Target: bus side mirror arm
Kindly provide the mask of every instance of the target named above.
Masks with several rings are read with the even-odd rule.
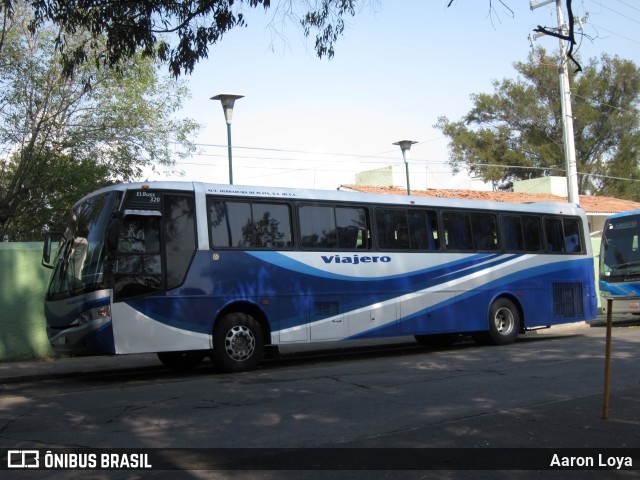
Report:
[[[119,236],[121,219],[119,214],[113,213],[110,220],[106,233],[106,242],[107,256],[112,257],[115,253],[117,249]]]
[[[51,269],[55,266],[51,262],[51,233],[46,233],[45,235],[43,247],[42,266]]]

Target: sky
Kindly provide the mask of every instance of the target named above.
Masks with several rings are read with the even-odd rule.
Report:
[[[185,76],[192,98],[185,99],[180,116],[192,118],[203,126],[196,139],[197,153],[175,165],[178,172],[149,172],[148,180],[192,180],[228,184],[227,130],[221,103],[209,98],[222,93],[245,95],[235,103],[232,126],[233,184],[241,185],[328,189],[355,183],[356,173],[393,165],[404,172],[401,150],[392,143],[402,140],[415,140],[408,157],[412,189],[434,188],[491,189],[486,184],[463,173],[454,176],[447,164],[447,139],[434,126],[441,115],[457,121],[472,108],[471,94],[494,92],[492,81],[515,77],[514,62],[526,62],[532,47],[528,37],[536,26],[557,27],[555,3],[532,10],[528,0],[456,0],[447,9],[448,0],[375,0],[363,3],[355,17],[348,17],[344,35],[338,40],[332,60],[316,58],[313,38],[306,39],[294,19],[284,23],[273,9],[245,9],[248,27],[232,30],[210,49],[209,57],[197,64],[193,73]],[[573,0],[574,17],[586,18],[577,53],[584,59],[599,57],[603,52],[640,63],[640,0]],[[550,52],[558,50],[558,39],[543,36],[534,42]]]

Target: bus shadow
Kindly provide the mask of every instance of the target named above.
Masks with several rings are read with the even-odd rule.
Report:
[[[258,372],[272,371],[306,365],[359,361],[375,358],[395,358],[420,356],[431,353],[444,354],[448,352],[456,353],[461,351],[482,353],[494,349],[498,352],[508,353],[519,345],[547,344],[588,336],[597,336],[604,343],[605,330],[590,328],[583,331],[535,333],[531,332],[519,336],[517,341],[509,346],[498,346],[480,345],[469,336],[461,336],[454,344],[443,346],[425,346],[408,337],[402,340],[376,342],[370,341],[362,345],[335,346],[315,348],[307,345],[303,350],[297,350],[293,347],[264,360],[257,369]],[[113,367],[95,371],[87,371],[56,373],[40,378],[19,378],[0,381],[0,385],[8,385],[37,380],[41,387],[47,384],[54,384],[62,380],[88,386],[101,386],[118,383],[131,385],[156,381],[171,382],[187,381],[195,378],[212,376],[233,378],[252,373],[226,373],[218,370],[209,357],[197,368],[186,370],[177,370],[162,365],[158,359],[158,365],[135,366],[135,358],[130,359],[115,359]],[[627,328],[617,324],[615,328]],[[614,328],[614,340],[616,335]]]

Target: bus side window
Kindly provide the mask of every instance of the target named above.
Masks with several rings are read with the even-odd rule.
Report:
[[[393,250],[400,249],[409,249],[409,236],[406,211],[394,209],[378,209],[376,212],[376,224],[378,235],[378,244],[381,249],[389,249]]]
[[[446,248],[450,250],[459,250],[472,251],[473,247],[470,224],[469,221],[469,215],[465,213],[445,212],[443,218],[445,241]]]
[[[338,207],[314,205],[307,205],[299,207],[299,216],[301,247],[312,249],[330,249],[335,248],[345,250],[365,249],[369,248],[369,228],[366,209],[358,207]]]
[[[282,204],[242,201],[223,201],[210,199],[208,204],[210,231],[210,241],[212,248],[226,247],[231,248],[289,248],[293,246],[289,205]]]
[[[521,218],[522,222],[525,246],[525,251],[530,252],[538,252],[542,251],[541,229],[540,224],[540,218],[535,216],[522,216]]]
[[[546,218],[544,222],[545,228],[545,234],[547,245],[546,253],[561,253],[565,250],[562,224],[562,220],[558,218]]]
[[[521,218],[517,216],[507,215],[501,216],[501,224],[503,239],[503,246],[506,251],[515,251],[517,252],[524,251],[524,243],[523,228]]]
[[[434,251],[439,250],[439,241],[437,225],[437,216],[435,211],[418,210],[416,211],[409,211],[408,216],[408,220],[410,235],[410,245],[412,250],[427,251]]]
[[[584,251],[583,246],[581,241],[581,237],[580,226],[578,220],[574,219],[563,219],[564,234],[565,250],[566,253],[581,253]]]
[[[362,242],[365,232],[369,230],[366,212],[365,208],[349,207],[337,207],[335,210],[338,248],[343,249],[353,250],[357,248],[367,248]]]
[[[251,222],[251,215],[250,204],[246,202],[209,200],[208,207],[210,231],[210,243],[213,248],[220,247],[235,247],[240,248],[249,246],[249,236],[243,231],[243,227]]]
[[[475,250],[486,250],[493,251],[498,249],[497,232],[496,220],[495,215],[486,213],[474,213],[470,215],[474,242]]]
[[[323,249],[336,248],[337,244],[335,218],[333,207],[318,206],[315,205],[311,206],[301,206],[299,210],[300,232],[301,243],[303,248]]]
[[[419,210],[380,209],[376,210],[376,224],[378,235],[379,248],[418,251],[434,251],[439,249],[439,242],[437,226],[437,214],[433,211]]]
[[[260,248],[291,248],[293,245],[290,215],[290,208],[287,204],[253,203],[252,206],[252,246]]]
[[[545,232],[547,244],[547,251],[550,253],[584,253],[584,248],[581,235],[580,226],[577,219],[561,218],[545,218]]]
[[[193,196],[181,195],[173,195],[165,194],[163,200],[164,216],[163,214],[164,228],[166,277],[168,289],[177,287],[183,282],[196,248],[194,205]]]

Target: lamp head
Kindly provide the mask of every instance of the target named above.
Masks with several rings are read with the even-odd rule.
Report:
[[[229,94],[220,94],[210,98],[213,100],[219,100],[222,105],[225,117],[226,122],[229,126],[232,122],[233,108],[235,100],[243,97],[243,95]]]

